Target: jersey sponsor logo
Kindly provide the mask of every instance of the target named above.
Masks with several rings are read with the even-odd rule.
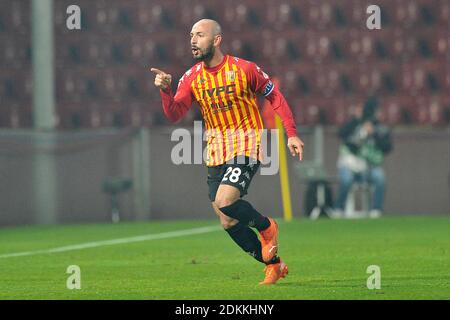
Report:
[[[210,108],[213,109],[212,113],[223,112],[227,111],[233,108],[233,103],[229,101],[225,104],[223,102],[219,101],[220,102],[216,103],[215,102],[210,104]]]
[[[266,85],[263,91],[263,95],[266,96],[268,96],[272,91],[274,87],[274,85],[272,81],[270,79],[269,81]]]
[[[221,93],[223,92],[227,94],[231,94],[235,92],[234,90],[236,85],[234,84],[224,86],[211,88],[212,89],[207,89],[203,90],[203,96],[207,95],[208,96],[210,97],[217,96]]]

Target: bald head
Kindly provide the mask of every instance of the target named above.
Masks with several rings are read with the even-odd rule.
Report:
[[[194,31],[194,28],[203,27],[203,29],[209,31],[211,35],[215,36],[218,35],[222,35],[222,30],[220,25],[217,21],[210,19],[202,19],[197,22],[196,22],[192,28]]]
[[[190,35],[191,37],[191,44],[193,57],[197,60],[202,61],[210,61],[216,57],[220,57],[222,53],[221,54],[220,48],[222,37],[222,32],[221,27],[217,21],[209,19],[202,19],[195,23],[192,28]]]

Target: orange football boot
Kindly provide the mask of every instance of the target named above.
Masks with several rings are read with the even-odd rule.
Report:
[[[262,257],[265,262],[269,262],[277,253],[278,249],[277,239],[278,235],[278,226],[275,220],[271,218],[268,218],[270,222],[270,226],[264,230],[259,232],[261,236],[262,253]]]
[[[261,282],[258,284],[265,285],[274,284],[279,280],[282,278],[285,278],[288,273],[288,268],[286,264],[280,260],[280,262],[279,263],[266,265],[265,270],[264,268],[265,275],[265,279]]]

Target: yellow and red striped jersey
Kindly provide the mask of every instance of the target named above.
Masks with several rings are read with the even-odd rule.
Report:
[[[169,120],[176,121],[184,115],[191,106],[194,101],[198,102],[205,125],[207,141],[207,166],[215,166],[220,165],[238,156],[246,156],[256,159],[260,159],[261,135],[264,128],[257,101],[256,94],[261,92],[271,103],[273,108],[281,117],[288,136],[296,136],[296,129],[292,114],[284,98],[274,85],[269,76],[260,69],[255,63],[225,54],[223,61],[218,66],[211,68],[206,67],[203,62],[198,63],[186,72],[179,81],[175,97],[170,90],[166,92],[161,90],[164,111]]]

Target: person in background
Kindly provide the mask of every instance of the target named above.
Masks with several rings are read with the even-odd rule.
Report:
[[[338,175],[339,183],[337,196],[334,209],[336,217],[342,217],[344,213],[347,197],[352,186],[356,182],[368,182],[373,188],[373,193],[369,215],[373,219],[381,216],[383,209],[385,190],[385,175],[382,166],[385,157],[392,149],[392,144],[390,130],[386,126],[382,125],[378,119],[378,103],[375,97],[370,97],[364,105],[357,106],[354,117],[339,129],[339,137],[343,140],[339,150],[338,165]]]

